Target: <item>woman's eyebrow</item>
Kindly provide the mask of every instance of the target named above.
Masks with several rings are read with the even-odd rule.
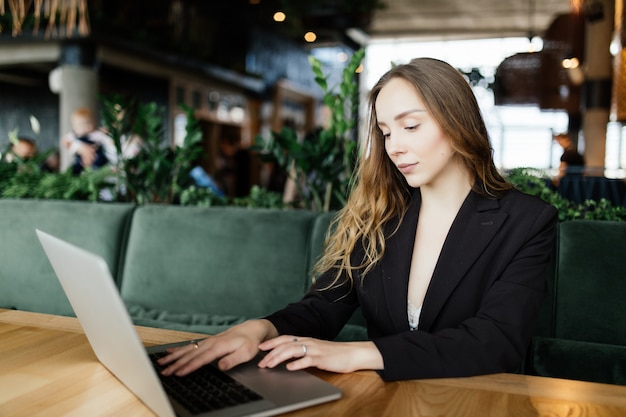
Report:
[[[409,109],[411,110],[407,110],[400,113],[394,117],[394,121],[400,120],[401,119],[410,114],[415,113],[422,113],[427,111],[423,109]],[[380,126],[384,126],[388,125],[385,122],[381,121],[377,121],[377,124],[380,128]]]
[[[394,120],[398,120],[412,113],[419,112],[426,112],[426,110],[422,109],[412,109],[400,113],[394,117]]]

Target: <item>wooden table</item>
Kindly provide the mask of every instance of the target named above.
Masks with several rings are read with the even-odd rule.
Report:
[[[348,417],[352,416],[401,417],[420,416],[507,417],[546,416],[609,417],[626,416],[626,387],[566,380],[509,374],[501,374],[464,378],[422,380],[385,383],[373,372],[366,371],[349,374],[334,374],[313,370],[311,372],[343,389],[345,396],[341,400],[290,413],[284,416]],[[0,417],[109,416],[154,416],[151,412],[97,361],[77,320],[72,318],[0,309]],[[196,338],[197,334],[150,328],[138,327],[138,333],[146,345],[168,343]]]

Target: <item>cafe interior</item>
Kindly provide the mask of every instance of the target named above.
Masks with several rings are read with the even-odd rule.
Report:
[[[556,237],[547,272],[547,296],[521,364],[515,372],[462,377],[384,382],[373,370],[344,374],[314,369],[308,371],[342,390],[341,399],[280,412],[290,416],[572,416],[626,416],[626,409],[626,150],[623,136],[626,113],[626,16],[623,0],[86,0],[0,0],[0,227],[3,231],[0,259],[0,416],[175,415],[157,410],[113,371],[109,373],[94,355],[80,323],[33,231],[37,227],[102,256],[140,341],[147,346],[192,340],[191,345],[251,318],[262,317],[305,294],[335,214],[345,205],[359,147],[366,139],[367,96],[378,77],[394,66],[422,56],[444,60],[461,72],[477,98],[489,134],[495,165],[515,186],[554,205],[559,213]],[[64,139],[77,130],[72,122],[78,108],[91,112],[97,129],[115,142],[116,163],[76,173],[76,155]],[[357,311],[336,338],[342,342],[367,340],[367,324]],[[565,150],[579,155],[581,162],[565,169]],[[25,156],[18,153],[17,143],[30,143],[34,150]],[[571,140],[567,148],[556,139],[560,133]]]

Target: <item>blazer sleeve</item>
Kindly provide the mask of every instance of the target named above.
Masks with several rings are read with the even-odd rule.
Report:
[[[337,271],[333,269],[322,274],[300,301],[289,304],[284,308],[266,317],[276,328],[279,334],[286,334],[311,337],[327,340],[333,340],[348,321],[359,306],[359,302],[355,286],[348,281],[345,273],[339,277],[338,284],[334,283]],[[353,258],[363,251],[360,247],[352,254]]]
[[[438,318],[429,328],[391,333],[372,339],[384,359],[384,370],[380,372],[382,379],[389,380],[447,377],[458,377],[492,373],[515,371],[521,362],[531,338],[533,326],[547,292],[546,273],[553,247],[556,222],[556,211],[553,206],[545,205],[542,209],[513,218],[484,251],[473,267],[446,300]]]
[[[299,302],[293,303],[278,311],[266,317],[276,328],[279,334],[286,334],[311,337],[328,340],[333,340],[350,318],[358,306],[354,292],[350,289],[350,285],[345,283],[335,288],[325,289],[322,283],[329,283],[329,278],[317,282]]]

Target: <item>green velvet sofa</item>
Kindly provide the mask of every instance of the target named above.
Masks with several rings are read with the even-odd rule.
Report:
[[[310,270],[321,251],[331,215],[302,210],[278,210],[225,207],[219,208],[99,203],[24,199],[20,200],[0,200],[0,227],[2,231],[2,248],[0,252],[0,307],[64,315],[74,314],[35,235],[35,227],[103,256],[109,267],[135,324],[213,334],[249,318],[260,317],[300,298],[310,285]],[[339,340],[359,340],[367,337],[360,312],[339,336]]]
[[[548,280],[550,293],[539,322],[528,355],[525,372],[531,374],[614,384],[626,385],[626,222],[576,220],[559,224],[553,267]]]
[[[332,214],[297,210],[248,209],[229,207],[215,208],[33,200],[0,200],[0,228],[2,235],[0,254],[0,307],[65,315],[74,315],[36,238],[34,228],[39,228],[101,255],[107,262],[135,324],[213,334],[249,318],[260,317],[300,298],[310,285],[310,270],[321,251]],[[521,371],[530,374],[626,385],[626,223],[602,221],[572,221],[559,224],[552,265],[548,272],[549,294]],[[338,340],[360,340],[366,337],[363,320],[358,312],[339,336]]]

